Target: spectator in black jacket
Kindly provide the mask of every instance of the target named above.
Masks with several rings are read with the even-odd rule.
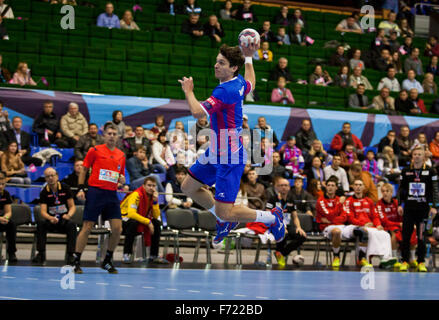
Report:
[[[280,78],[278,77],[283,77],[285,78],[287,83],[292,82],[293,78],[289,70],[288,65],[288,61],[285,57],[281,57],[280,59],[279,57],[278,63],[275,68],[271,71],[270,76],[270,80],[276,81]]]
[[[343,45],[339,45],[336,50],[336,51],[331,57],[329,63],[330,66],[341,66],[348,65],[349,61],[344,52],[344,47]]]
[[[162,4],[158,6],[158,11],[161,12],[169,13],[169,14],[173,15],[182,13],[182,10],[180,6],[176,3],[175,4],[175,0],[163,0]]]
[[[395,155],[398,156],[400,153],[400,149],[398,143],[396,139],[396,132],[393,130],[389,130],[386,136],[380,140],[378,147],[378,153],[382,153],[385,146],[389,146],[392,147],[393,150]]]
[[[306,36],[305,32],[302,31],[302,25],[298,23],[297,22],[294,26],[293,30],[290,35],[290,40],[291,44],[294,44],[304,46],[308,45],[308,42],[306,42]]]
[[[194,14],[190,14],[188,20],[184,21],[181,27],[181,32],[184,33],[188,34],[194,37],[195,38],[199,38],[203,36],[204,34],[203,27],[200,22],[199,19],[200,15],[192,13]]]
[[[294,179],[294,188],[291,189],[289,193],[289,198],[293,201],[297,208],[298,213],[306,214],[314,217],[315,207],[315,203],[313,196],[303,189],[303,178],[299,176]]]
[[[264,21],[261,29],[259,31],[261,44],[263,42],[277,42],[277,39],[275,35],[271,30],[271,25],[270,21],[266,20],[267,21]]]
[[[306,119],[302,120],[301,128],[297,131],[295,135],[296,139],[296,144],[299,149],[303,151],[302,152],[306,154],[311,148],[312,144],[314,140],[317,140],[317,137],[313,129],[312,129],[310,120]]]
[[[62,137],[60,130],[59,124],[59,120],[53,111],[53,102],[49,101],[45,101],[43,105],[43,113],[38,116],[34,121],[32,129],[34,132],[38,134],[39,142],[39,146],[47,147],[54,143],[58,145]]]
[[[233,11],[232,15],[235,19],[250,22],[250,23],[257,22],[257,18],[255,15],[251,6],[251,0],[244,0],[242,5],[240,5],[238,9]]]
[[[287,28],[291,25],[292,25],[292,20],[291,16],[288,12],[289,10],[288,6],[284,5],[282,6],[281,6],[280,10],[276,15],[274,18],[273,23],[279,25],[283,26]]]
[[[210,15],[209,17],[209,21],[204,24],[204,35],[209,36],[212,40],[217,42],[220,43],[225,35],[224,31],[221,25],[218,20],[217,16],[215,15]]]
[[[89,125],[89,132],[86,134],[80,137],[75,146],[74,150],[75,160],[84,160],[85,157],[89,149],[97,145],[104,144],[104,140],[102,136],[98,134],[98,126],[93,123]]]
[[[379,58],[375,60],[375,69],[382,72],[387,71],[387,69],[390,67],[388,66],[393,66],[392,61],[392,59],[390,53],[388,49],[382,49],[381,52],[381,54]]]
[[[143,146],[139,146],[134,154],[134,156],[129,159],[126,164],[127,171],[129,172],[130,178],[130,189],[135,190],[142,185],[145,178],[151,176],[156,180],[157,186],[159,192],[164,192],[164,189],[160,181],[160,177],[153,173],[153,166],[150,167],[149,161],[146,157],[146,150]]]
[[[139,145],[144,147],[146,151],[146,155],[147,159],[149,159],[152,153],[151,144],[150,140],[146,138],[144,129],[142,126],[138,125],[135,129],[135,136],[130,138],[126,138],[125,140],[124,149],[127,159],[131,158],[134,154],[134,152],[138,149]]]
[[[71,191],[76,205],[81,205],[85,204],[85,200],[78,200],[76,196],[79,190],[78,191],[79,182],[78,184],[79,175],[82,169],[83,161],[81,160],[76,160],[73,167],[74,171],[69,175],[62,180],[61,183],[65,183],[66,184],[71,188],[73,188]],[[89,175],[87,171],[86,177],[84,181],[84,183],[87,188],[88,185],[88,177]]]

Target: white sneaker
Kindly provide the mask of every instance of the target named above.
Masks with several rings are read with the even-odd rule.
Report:
[[[128,264],[132,263],[131,256],[131,254],[123,254],[123,263]]]

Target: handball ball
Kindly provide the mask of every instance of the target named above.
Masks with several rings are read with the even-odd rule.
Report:
[[[293,259],[293,263],[296,265],[301,266],[304,264],[305,258],[301,255],[295,255]]]
[[[241,31],[238,37],[238,42],[240,47],[245,47],[252,43],[259,43],[260,41],[260,37],[259,33],[255,30],[250,28],[248,28]]]

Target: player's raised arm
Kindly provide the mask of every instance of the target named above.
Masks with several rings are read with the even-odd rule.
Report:
[[[245,72],[244,76],[245,80],[250,82],[252,85],[252,90],[256,89],[255,88],[256,82],[255,72],[253,67],[252,58],[254,54],[259,48],[259,43],[252,43],[248,45],[250,46],[243,46],[242,45],[241,50],[245,58]]]
[[[182,80],[178,80],[181,84],[182,85],[182,89],[184,92],[191,112],[193,116],[197,119],[198,119],[206,115],[206,113],[202,107],[201,107],[200,103],[196,98],[193,91],[194,87],[192,76],[188,78],[184,76]]]

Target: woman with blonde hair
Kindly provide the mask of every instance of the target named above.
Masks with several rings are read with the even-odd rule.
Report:
[[[424,93],[431,94],[437,94],[437,85],[434,80],[434,75],[431,73],[426,73],[424,77],[424,79],[422,83],[422,86],[424,90]]]
[[[11,183],[22,184],[31,184],[31,180],[27,175],[24,164],[18,151],[18,147],[17,142],[14,141],[9,143],[7,150],[3,154],[0,159],[1,163],[1,170],[6,174],[7,182]]]
[[[140,30],[140,29],[136,23],[133,18],[132,12],[130,10],[126,10],[123,15],[123,17],[120,21],[120,25],[121,29],[130,30]]]
[[[382,175],[390,181],[395,183],[399,183],[401,170],[399,169],[398,158],[395,154],[393,148],[389,146],[385,146],[378,161],[378,168],[382,173]]]
[[[11,84],[18,84],[22,86],[27,85],[32,85],[36,86],[37,85],[30,75],[30,69],[28,68],[28,64],[25,62],[19,62],[16,71],[13,76],[13,77],[10,81]]]

